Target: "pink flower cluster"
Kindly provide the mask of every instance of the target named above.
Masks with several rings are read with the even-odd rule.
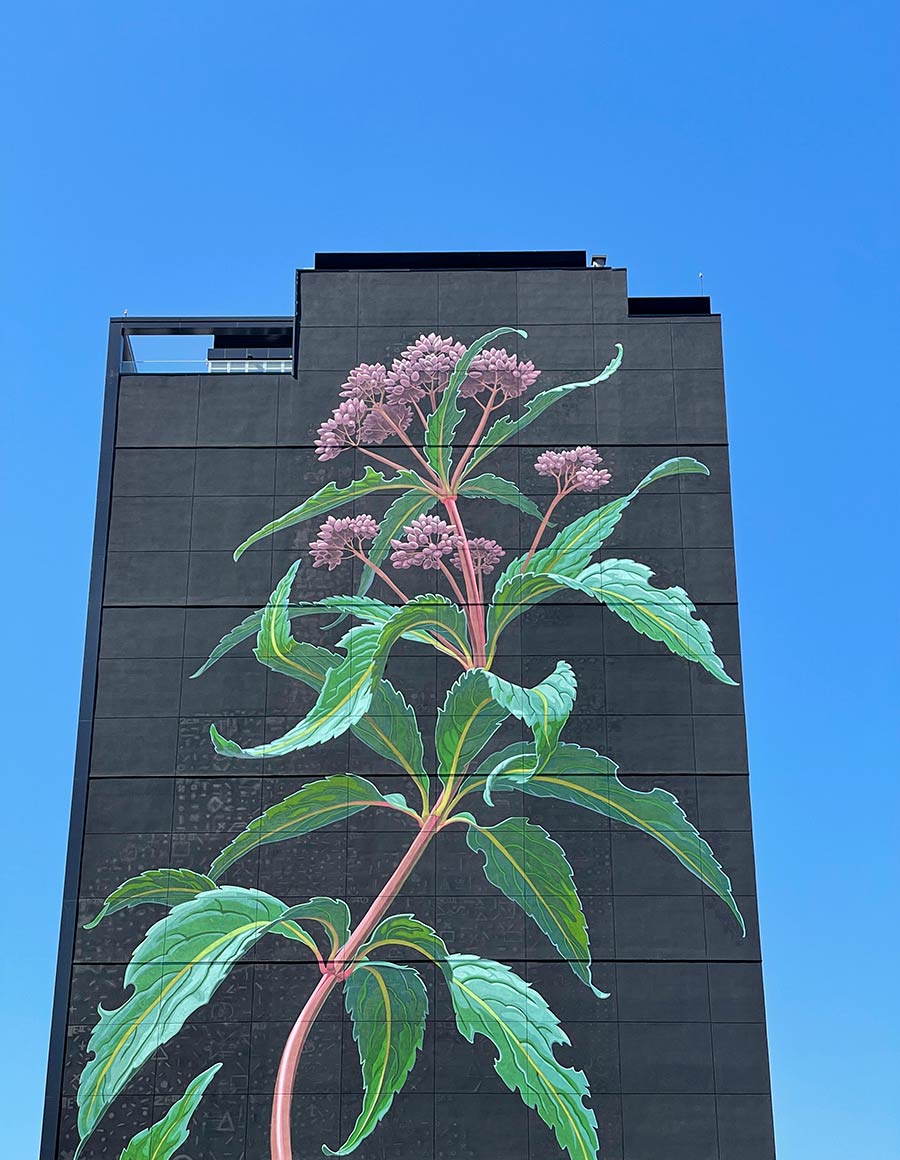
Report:
[[[451,564],[459,570],[464,570],[460,549],[463,541],[450,524],[438,517],[432,516],[423,516],[414,520],[404,528],[405,539],[392,539],[391,563],[395,568],[404,569],[420,567],[426,570],[435,570],[441,567],[445,558],[449,556]],[[476,574],[483,575],[490,573],[505,554],[496,541],[482,537],[477,537],[467,541],[469,552]]]
[[[485,575],[491,572],[506,553],[495,540],[482,537],[475,537],[467,541],[470,555],[476,575]],[[459,549],[452,555],[451,562],[458,570],[462,571],[462,564]]]
[[[371,515],[363,514],[353,517],[336,518],[330,515],[321,526],[316,539],[308,544],[316,567],[328,566],[329,572],[350,556],[362,552],[365,543],[374,539],[379,530],[379,524]]]
[[[610,483],[612,477],[608,470],[599,468],[602,459],[594,448],[587,446],[581,446],[567,451],[546,451],[539,455],[534,465],[536,472],[540,475],[556,479],[561,492],[575,491],[592,492]]]
[[[448,523],[436,516],[425,515],[415,519],[403,529],[406,534],[404,539],[392,539],[391,565],[399,569],[407,569],[411,567],[419,567],[428,570],[440,568],[443,557],[455,552],[460,542],[460,538]]]
[[[491,348],[480,352],[472,360],[466,378],[460,389],[460,395],[464,397],[476,397],[479,393],[489,390],[500,390],[506,400],[520,396],[536,381],[541,372],[535,368],[531,361],[519,363],[516,354],[511,355],[504,349]]]
[[[382,444],[394,435],[403,435],[412,423],[413,407],[427,395],[432,406],[436,405],[438,395],[446,389],[454,368],[467,349],[463,343],[433,333],[421,336],[394,360],[390,371],[381,363],[361,364],[350,371],[339,392],[343,401],[319,427],[315,443],[317,457],[321,462],[333,459],[349,447]],[[479,352],[472,361],[460,391],[461,397],[474,398],[484,392],[500,392],[503,402],[518,397],[536,381],[541,372],[529,361],[521,362],[504,349],[493,348]]]
[[[434,403],[436,395],[445,390],[457,361],[467,350],[463,344],[433,333],[428,335],[421,335],[418,340],[407,347],[400,358],[394,360],[388,379],[388,401],[397,404],[407,404],[420,401],[427,393]]]
[[[331,418],[320,424],[315,442],[316,454],[321,462],[336,458],[344,449],[362,444],[378,445],[383,443],[393,435],[406,430],[412,421],[412,412],[408,405],[391,399],[389,395],[390,384],[386,368],[380,363],[362,364],[350,371],[347,381],[341,386],[340,393],[344,400],[334,411]]]

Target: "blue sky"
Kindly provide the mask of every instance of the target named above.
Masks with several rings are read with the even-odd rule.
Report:
[[[68,809],[97,462],[106,319],[111,314],[289,313],[294,269],[322,250],[585,248],[629,268],[632,294],[694,294],[699,270],[724,320],[740,591],[776,1122],[781,1157],[825,1160],[896,1155],[897,982],[897,464],[896,271],[897,16],[892,3],[689,3],[452,4],[213,3],[88,3],[16,5],[5,18],[3,244],[7,417],[3,527],[10,556],[2,574],[7,659],[3,671],[7,923],[0,990],[6,1046],[0,1064],[8,1155],[36,1156]]]

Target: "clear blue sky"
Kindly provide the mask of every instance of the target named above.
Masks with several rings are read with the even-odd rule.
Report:
[[[5,1152],[16,1160],[36,1155],[66,831],[97,462],[106,319],[111,314],[289,313],[294,269],[320,250],[587,248],[629,268],[632,294],[693,294],[701,269],[715,309],[724,312],[745,664],[776,1118],[781,1160],[881,1160],[897,1154],[897,1058],[888,1041],[897,1030],[898,926],[897,903],[897,418],[896,300],[897,281],[897,19],[893,3],[608,3],[325,3],[105,3],[13,5],[4,23],[3,239],[6,413],[4,509],[6,662],[3,666],[6,922],[0,991],[5,1047],[0,1064]]]

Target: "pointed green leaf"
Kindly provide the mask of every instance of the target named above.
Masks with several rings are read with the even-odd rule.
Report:
[[[487,612],[486,623],[488,643],[488,664],[493,661],[501,633],[514,620],[534,605],[563,589],[564,585],[556,575],[540,572],[517,573],[516,569],[525,557],[521,557],[512,562],[497,581]]]
[[[638,632],[665,645],[670,651],[700,665],[723,683],[731,685],[737,684],[725,671],[722,661],[716,654],[709,628],[702,619],[695,617],[696,608],[683,588],[676,586],[664,589],[651,585],[652,570],[645,565],[631,560],[605,560],[591,566],[581,573],[575,581],[567,581],[567,586],[577,588],[601,602]]]
[[[604,815],[646,833],[660,843],[688,870],[726,903],[744,931],[744,922],[733,896],[731,883],[709,845],[688,819],[678,801],[672,794],[658,787],[648,792],[632,790],[619,781],[617,764],[593,750],[564,742],[559,745],[545,768],[536,777],[508,776],[502,771],[494,783],[494,792],[518,787],[530,796],[563,800]],[[479,788],[474,777],[470,787]],[[528,762],[527,754],[520,765]]]
[[[120,910],[143,904],[153,904],[172,906],[190,899],[203,892],[216,889],[216,883],[206,876],[187,869],[174,869],[165,868],[145,871],[121,884],[106,899],[101,910],[94,919],[84,925],[84,929],[93,929],[107,916]]]
[[[569,716],[576,697],[577,683],[574,672],[568,662],[560,661],[550,675],[533,688],[526,689],[487,672],[486,676],[495,700],[518,719],[523,721],[531,730],[535,740],[536,762],[533,772],[539,772],[550,758],[557,744],[561,732]],[[497,771],[488,778],[484,792],[485,801],[490,805],[493,780],[499,775]]]
[[[485,877],[507,897],[521,907],[547,937],[578,978],[600,998],[609,998],[608,994],[595,988],[591,979],[591,957],[587,925],[570,866],[562,848],[543,828],[523,818],[510,818],[493,827],[470,826],[467,832],[467,842],[470,848],[483,856]]]
[[[459,424],[466,414],[457,404],[459,390],[466,377],[471,361],[491,342],[502,335],[514,333],[527,338],[526,332],[512,327],[500,327],[474,341],[456,363],[448,384],[435,410],[428,416],[425,434],[425,454],[431,466],[445,483],[449,481],[452,458],[452,442]]]
[[[395,1094],[401,1090],[422,1046],[428,1009],[427,993],[421,978],[413,968],[386,963],[364,963],[355,969],[345,983],[345,1004],[353,1025],[353,1033],[359,1052],[364,1088],[362,1109],[353,1130],[344,1145],[335,1151],[323,1145],[322,1152],[329,1156],[346,1156],[353,1152],[365,1138],[369,1136],[390,1108]]]
[[[471,652],[465,615],[456,603],[441,595],[426,593],[413,598],[403,605],[394,609],[390,618],[380,629],[379,646],[379,656],[382,670],[387,660],[388,652],[401,637],[408,637],[415,632],[427,632],[432,639],[431,644],[436,640],[446,649],[454,649],[468,656]]]
[[[234,551],[234,559],[238,560],[249,547],[260,540],[310,519],[315,518],[351,501],[376,492],[387,490],[427,489],[428,485],[414,472],[405,469],[395,476],[387,478],[380,472],[367,466],[362,478],[344,487],[339,487],[331,481],[297,507],[252,534]]]
[[[374,692],[385,668],[391,648],[401,637],[418,630],[426,630],[442,650],[457,649],[469,656],[469,648],[465,616],[456,604],[439,595],[424,594],[395,609],[389,620],[379,627],[366,625],[352,629],[337,643],[347,651],[347,657],[327,673],[315,704],[305,718],[279,739],[248,749],[222,737],[213,725],[210,731],[217,752],[233,757],[252,758],[276,756],[315,745],[339,735],[354,726],[370,710]]]
[[[381,623],[389,617],[394,607],[374,599],[344,596],[331,596],[315,602],[289,602],[289,591],[301,562],[297,560],[291,567],[270,597],[269,604],[276,603],[283,607],[289,620],[310,615],[322,615],[339,609],[342,614],[341,619],[348,615],[354,615],[368,623]],[[197,679],[233,648],[259,634],[266,611],[265,607],[252,613],[222,637],[202,666],[192,674],[190,679]],[[279,672],[277,652],[265,649],[265,656],[258,658]],[[298,674],[289,672],[293,676]]]
[[[91,1057],[82,1071],[77,1096],[80,1143],[75,1155],[79,1157],[96,1125],[123,1088],[157,1048],[177,1034],[189,1016],[207,1003],[238,960],[268,931],[280,922],[287,909],[281,901],[259,891],[227,886],[200,895],[177,906],[150,928],[125,971],[124,983],[133,992],[121,1007],[110,1011],[100,1008],[100,1019],[92,1032],[88,1047]]]
[[[485,474],[468,479],[459,486],[458,495],[464,498],[489,498],[516,508],[525,513],[539,520],[543,518],[543,514],[534,502],[521,492],[515,484],[505,479],[492,474]]]
[[[446,945],[433,929],[410,914],[388,916],[378,925],[359,952],[360,957],[383,947],[392,946],[420,955],[433,962],[440,964],[449,956]]]
[[[246,854],[259,847],[299,837],[343,820],[371,806],[394,805],[367,779],[352,774],[341,774],[310,782],[256,818],[222,850],[210,867],[210,877],[218,880],[227,869]]]
[[[489,656],[493,655],[501,632],[529,606],[561,590],[566,585],[559,577],[577,578],[615,528],[625,510],[644,488],[668,476],[680,474],[710,474],[704,464],[690,457],[677,457],[661,463],[647,474],[631,492],[574,521],[561,530],[546,548],[540,549],[529,560],[527,555],[515,557],[497,579],[487,617]]]
[[[171,1106],[163,1118],[153,1125],[135,1135],[120,1156],[120,1160],[170,1160],[184,1144],[190,1135],[188,1124],[198,1106],[207,1087],[223,1064],[217,1063],[192,1080],[181,1098]]]
[[[438,774],[444,782],[448,776],[462,773],[467,765],[476,757],[510,713],[495,697],[486,672],[481,669],[466,670],[448,691],[443,705],[438,712],[435,736],[436,750],[439,762]]]
[[[589,564],[592,556],[599,549],[615,528],[625,510],[642,490],[663,478],[680,474],[710,474],[705,465],[690,457],[677,457],[661,463],[647,474],[629,494],[612,501],[603,507],[576,520],[560,531],[547,547],[537,551],[528,566],[528,571],[554,573],[574,577]]]
[[[330,959],[349,938],[351,922],[350,910],[345,901],[327,897],[317,896],[304,903],[292,906],[282,916],[285,923],[289,920],[295,923],[299,921],[315,922],[325,930],[329,939],[329,951],[325,958]]]
[[[251,613],[238,625],[225,634],[220,640],[210,654],[207,660],[192,674],[190,679],[197,679],[232,649],[258,633],[261,625],[264,610],[260,609]]]
[[[571,1160],[597,1160],[599,1146],[595,1113],[583,1102],[591,1097],[585,1073],[561,1065],[554,1055],[554,1046],[571,1044],[558,1021],[540,994],[503,964],[469,955],[450,955],[445,969],[459,1031],[471,1043],[477,1033],[487,1037],[499,1050],[493,1066],[503,1082],[523,1099],[554,1132],[560,1148],[567,1152]]]
[[[339,610],[343,613],[347,613],[366,623],[378,626],[386,625],[397,612],[399,606],[369,597],[349,596],[330,596],[316,603],[323,608]],[[403,632],[403,639],[435,645],[435,637],[424,629],[413,629]]]
[[[603,371],[590,380],[566,384],[542,392],[527,402],[521,416],[517,419],[504,416],[495,421],[478,445],[466,469],[468,474],[499,446],[526,427],[550,407],[576,389],[594,386],[608,379],[619,369],[623,355],[622,344],[615,343],[617,353]]]
[[[277,756],[323,743],[349,730],[367,711],[370,706],[375,678],[380,674],[375,671],[381,632],[375,627],[361,626],[350,630],[341,643],[348,653],[338,666],[327,672],[317,700],[307,715],[284,735],[272,741],[245,749],[236,742],[223,737],[213,725],[209,728],[215,751],[226,756],[249,759]]]
[[[395,607],[367,598],[346,597],[332,598],[303,607],[288,604],[289,595],[299,560],[288,571],[276,587],[265,609],[248,618],[222,640],[207,662],[194,676],[198,676],[230,648],[229,638],[238,633],[252,636],[253,628],[245,634],[245,629],[254,619],[257,638],[256,656],[267,667],[299,680],[320,692],[328,673],[340,665],[343,658],[327,649],[293,639],[288,618],[306,613],[309,608],[319,612],[330,612],[343,600],[345,609],[381,625],[397,611]],[[429,778],[424,769],[423,743],[414,712],[403,696],[387,681],[382,680],[374,687],[369,712],[351,727],[355,735],[378,754],[400,765],[416,782],[425,801],[428,795]]]

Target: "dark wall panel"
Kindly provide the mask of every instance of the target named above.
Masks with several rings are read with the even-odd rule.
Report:
[[[262,605],[293,560],[303,557],[294,600],[354,591],[360,568],[313,569],[306,549],[318,520],[264,539],[234,563],[231,551],[249,534],[334,479],[343,485],[361,474],[367,459],[353,451],[321,464],[311,445],[352,365],[391,361],[424,331],[470,341],[500,324],[529,331],[502,343],[543,370],[536,391],[594,376],[623,344],[623,368],[605,384],[575,392],[498,452],[489,465],[542,507],[552,491],[532,467],[541,450],[596,444],[614,478],[601,494],[576,494],[559,515],[566,522],[629,492],[653,465],[680,455],[701,459],[711,474],[665,477],[633,502],[596,558],[634,558],[653,569],[655,586],[684,585],[735,680],[740,666],[719,317],[629,317],[624,270],[303,271],[299,375],[123,376],[120,381],[101,625],[58,1137],[49,1131],[42,1160],[72,1160],[78,1139],[76,1094],[98,1008],[122,1005],[124,967],[161,907],[126,908],[83,930],[118,884],[149,869],[178,866],[205,873],[218,852],[260,812],[323,775],[352,771],[414,798],[408,779],[348,732],[314,749],[252,762],[215,754],[209,724],[249,746],[278,737],[310,708],[311,690],[256,663],[250,638],[197,680],[191,677],[223,634]],[[502,638],[495,670],[509,681],[534,686],[565,658],[579,676],[579,694],[562,738],[609,755],[629,789],[672,793],[725,868],[747,924],[746,938],[723,902],[673,859],[664,843],[608,817],[516,791],[471,807],[486,826],[523,813],[558,839],[572,866],[590,931],[594,980],[611,998],[595,999],[522,910],[488,883],[459,826],[440,834],[404,885],[393,909],[434,925],[451,949],[505,962],[544,997],[572,1042],[559,1057],[588,1076],[604,1160],[771,1160],[773,1146],[742,694],[585,599],[567,593],[530,608]],[[270,937],[244,958],[205,1006],[143,1066],[106,1113],[83,1156],[116,1157],[135,1132],[159,1120],[195,1076],[217,1061],[223,1063],[192,1123],[184,1157],[239,1160],[269,1156],[268,1119],[279,1058],[290,1027],[320,976],[310,951],[298,942]],[[480,1035],[471,1045],[458,1034],[445,988],[430,966],[423,970],[432,1004],[424,1050],[393,1109],[355,1155],[467,1159],[564,1156],[541,1119],[504,1085],[491,1066],[497,1051]],[[264,846],[233,865],[223,880],[295,903],[320,895],[346,899],[357,921],[410,845],[416,827],[403,815],[371,810],[292,842]],[[336,1147],[353,1127],[363,1090],[350,1021],[334,993],[323,1011],[299,1066],[294,1105],[295,1160],[321,1155],[321,1143]],[[459,669],[422,644],[402,642],[385,672],[416,708],[428,754],[438,709]],[[459,505],[474,534],[493,537],[511,557],[527,549],[536,522],[515,509],[472,500]],[[347,626],[325,632],[318,621],[294,621],[295,636],[332,646]],[[412,593],[434,591],[433,573],[396,573]],[[384,497],[371,497],[346,510],[384,514]],[[496,737],[505,744],[529,735],[512,719]]]

